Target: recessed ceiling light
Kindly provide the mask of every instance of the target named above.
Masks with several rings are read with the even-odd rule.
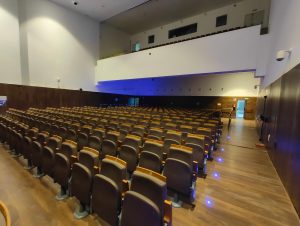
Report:
[[[77,6],[79,3],[77,0],[73,0],[73,5]]]

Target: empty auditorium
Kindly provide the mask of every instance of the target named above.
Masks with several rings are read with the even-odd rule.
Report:
[[[0,226],[300,226],[300,0],[0,0],[0,124]]]

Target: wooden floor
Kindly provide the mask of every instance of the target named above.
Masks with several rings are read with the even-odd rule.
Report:
[[[208,163],[208,175],[206,179],[197,179],[197,191],[196,206],[193,210],[186,208],[173,209],[173,226],[196,225],[229,225],[233,226],[254,225],[265,225],[269,226],[284,225],[296,226],[300,225],[298,217],[268,156],[266,150],[256,148],[255,144],[258,139],[253,121],[233,120],[230,132],[224,129],[219,150],[215,152],[215,161]],[[83,220],[74,220],[73,215],[77,202],[72,198],[62,202],[56,201],[54,197],[58,190],[58,186],[52,183],[51,179],[47,177],[40,179],[33,178],[31,173],[23,169],[24,160],[14,160],[1,144],[0,145],[0,199],[7,205],[12,217],[13,226],[69,226],[73,225],[92,226],[101,224],[95,216],[89,216]]]

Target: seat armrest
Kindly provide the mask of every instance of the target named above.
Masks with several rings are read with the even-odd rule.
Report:
[[[210,149],[209,150],[209,145],[207,144],[205,144],[204,153],[207,155],[208,154]]]
[[[163,222],[164,220],[164,225],[171,226],[172,224],[172,202],[168,200],[165,200],[164,203],[164,217]]]
[[[197,161],[193,161],[193,171],[197,176],[198,172],[198,162]]]
[[[161,157],[163,157],[163,161],[167,159],[167,153],[163,152],[163,156]]]
[[[123,198],[125,194],[128,190],[129,192],[129,181],[127,180],[122,180],[122,186],[123,190],[122,192],[122,196]]]
[[[141,153],[143,150],[143,146],[139,146],[138,151],[138,153]]]
[[[71,165],[72,165],[77,162],[78,162],[78,159],[76,155],[71,155]]]
[[[98,166],[94,166],[94,175],[98,174],[99,172],[99,167]]]

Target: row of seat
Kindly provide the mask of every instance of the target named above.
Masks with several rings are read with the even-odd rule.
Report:
[[[115,158],[109,155],[115,155],[118,162],[124,160],[126,167],[125,172],[129,173],[134,179],[135,171],[142,169],[146,171],[152,169],[151,173],[166,177],[167,192],[176,201],[181,200],[192,204],[195,197],[195,184],[198,167],[204,170],[205,152],[209,152],[212,145],[220,134],[221,123],[219,119],[213,119],[211,128],[206,128],[212,133],[203,135],[180,132],[178,124],[173,130],[164,127],[171,121],[177,123],[185,117],[191,116],[189,122],[198,120],[208,124],[208,120],[212,120],[211,113],[199,113],[168,110],[158,111],[146,109],[124,108],[103,109],[86,107],[87,108],[37,109],[30,109],[26,112],[12,109],[7,112],[7,117],[2,118],[0,125],[0,137],[7,141],[15,152],[24,156],[28,161],[28,168],[37,167],[36,176],[48,175],[61,185],[61,194],[57,196],[58,200],[65,198],[70,194],[78,198],[81,203],[81,211],[77,211],[75,215],[80,218],[97,206],[91,207],[93,198],[91,187],[96,186],[98,179],[98,175],[108,158]],[[132,117],[139,120],[133,120],[131,126],[120,120],[126,120],[130,117],[123,117],[125,112],[132,113]],[[149,126],[153,119],[162,123],[157,128]],[[109,119],[110,115],[114,120],[107,120],[103,127],[98,123],[105,118]],[[141,125],[132,124],[135,122],[139,123],[144,120],[149,122]],[[108,211],[107,214],[118,215],[118,211]],[[89,182],[82,188],[83,177]],[[116,128],[108,123],[118,121]],[[122,190],[125,195],[123,187],[129,187],[123,180]],[[104,209],[98,214],[107,221],[106,216],[102,216]],[[127,208],[122,207],[122,215]],[[129,200],[134,199],[128,194]],[[195,161],[201,159],[199,163]],[[122,178],[128,179],[128,176]],[[144,117],[146,115],[151,117]]]
[[[40,128],[40,132],[46,130],[52,134],[57,134],[64,139],[72,140],[78,143],[78,148],[80,149],[84,146],[90,146],[104,153],[116,156],[118,153],[121,145],[120,144],[133,146],[135,150],[131,150],[131,153],[139,154],[143,149],[145,138],[156,139],[162,141],[163,148],[158,147],[153,149],[160,150],[159,154],[157,150],[154,154],[158,154],[160,160],[161,159],[162,151],[167,154],[171,144],[183,144],[191,147],[196,150],[195,155],[199,165],[200,172],[203,172],[205,164],[205,155],[209,152],[209,158],[212,159],[212,153],[211,149],[215,148],[217,135],[216,137],[214,134],[216,130],[214,128],[219,125],[217,120],[216,124],[211,124],[213,128],[198,128],[198,133],[201,135],[189,134],[186,132],[181,133],[181,132],[169,130],[165,134],[161,128],[150,128],[147,134],[145,132],[146,128],[141,125],[137,126],[135,131],[130,131],[127,127],[122,127],[117,131],[109,131],[116,128],[96,128],[94,129],[90,126],[71,125],[68,129],[63,126],[59,127],[56,125],[43,122],[39,122],[32,124]],[[160,146],[159,142],[155,142],[157,146]],[[122,148],[130,152],[129,148],[124,148]],[[142,139],[136,137],[138,134]],[[147,155],[143,154],[142,157]],[[148,151],[147,147],[145,151]]]
[[[58,183],[62,186],[61,194],[56,197],[60,200],[66,198],[68,195],[76,197],[80,202],[80,206],[74,213],[75,217],[80,218],[84,217],[91,212],[98,214],[101,219],[111,225],[119,225],[119,220],[121,217],[120,225],[171,225],[172,217],[172,213],[171,202],[167,200],[167,188],[166,177],[146,169],[141,168],[137,168],[133,174],[130,185],[126,179],[127,163],[121,160],[111,156],[106,156],[99,167],[98,157],[99,153],[95,150],[90,148],[85,148],[78,153],[78,157],[69,154],[63,151],[59,151],[55,154],[54,165],[48,168],[41,167],[42,171],[50,176]],[[13,131],[21,134],[23,125],[19,125],[16,121],[6,121],[10,119],[1,117],[0,140],[8,142],[9,146],[17,152],[22,153],[22,147],[17,143],[18,136],[13,136]],[[51,150],[53,152],[59,148],[53,143],[58,144],[59,138],[55,136],[50,138],[48,142],[40,143],[35,139],[32,144],[45,145],[45,149]],[[140,206],[141,208],[136,209],[136,205]],[[73,147],[65,144],[66,147]],[[63,148],[60,150],[68,150]],[[50,163],[46,161],[46,165]],[[63,147],[64,143],[60,145]]]

